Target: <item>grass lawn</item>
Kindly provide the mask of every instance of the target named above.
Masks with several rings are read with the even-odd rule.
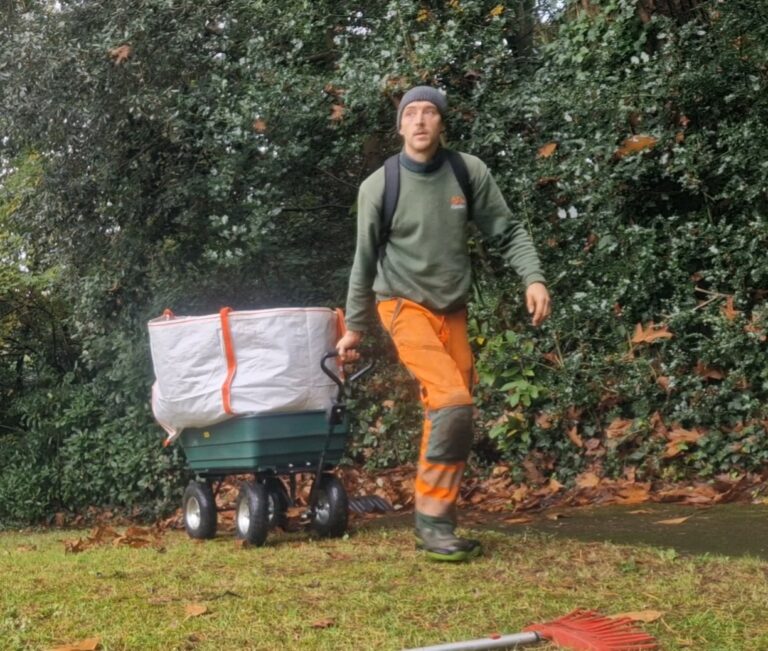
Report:
[[[47,649],[96,637],[102,650],[218,650],[229,649],[392,650],[521,631],[525,625],[561,617],[579,606],[608,614],[656,610],[664,614],[641,627],[656,637],[665,650],[743,651],[768,649],[768,563],[756,560],[681,556],[670,550],[568,541],[540,535],[473,532],[484,542],[485,556],[469,564],[457,565],[428,563],[414,549],[410,531],[400,526],[361,526],[344,539],[312,540],[306,532],[271,534],[264,548],[243,548],[224,532],[213,540],[198,544],[179,531],[165,533],[160,546],[137,549],[103,544],[79,553],[65,553],[65,542],[89,535],[87,531],[6,532],[0,535],[0,650]],[[543,643],[534,649],[553,649]]]

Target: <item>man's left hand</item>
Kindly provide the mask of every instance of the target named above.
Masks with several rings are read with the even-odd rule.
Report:
[[[549,293],[545,285],[540,282],[535,282],[527,287],[525,296],[527,310],[532,316],[532,323],[535,327],[541,325],[551,313],[551,301]]]

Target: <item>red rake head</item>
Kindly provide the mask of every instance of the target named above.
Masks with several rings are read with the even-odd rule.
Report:
[[[626,618],[611,619],[592,611],[578,609],[565,616],[547,623],[531,625],[523,630],[535,632],[545,639],[565,648],[575,651],[650,651],[659,649],[657,641],[651,636],[635,628],[631,620]]]

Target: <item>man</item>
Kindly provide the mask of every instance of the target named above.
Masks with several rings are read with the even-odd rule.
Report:
[[[425,416],[415,488],[415,524],[417,544],[433,560],[463,561],[481,554],[480,542],[456,536],[456,505],[461,479],[472,442],[472,389],[474,366],[468,338],[466,304],[472,280],[467,242],[468,203],[447,152],[440,146],[448,103],[444,94],[431,87],[421,86],[410,89],[401,100],[396,121],[404,145],[399,157],[399,197],[388,234],[382,225],[385,173],[382,167],[366,179],[359,188],[357,245],[349,286],[346,311],[347,330],[336,346],[342,360],[353,360],[375,306],[382,324],[395,343],[400,359],[419,382]],[[469,175],[472,218],[486,238],[497,240],[507,261],[515,268],[526,286],[526,306],[537,327],[550,313],[550,299],[534,246],[526,230],[512,215],[485,164],[474,156],[460,154]]]

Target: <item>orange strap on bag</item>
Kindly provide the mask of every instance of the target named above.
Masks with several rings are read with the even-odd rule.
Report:
[[[229,313],[233,310],[227,307],[220,310],[220,316],[225,353],[227,364],[227,375],[225,381],[222,386],[222,400],[225,413],[232,415],[234,414],[231,404],[231,386],[237,370],[237,365],[230,326],[229,319]]]

